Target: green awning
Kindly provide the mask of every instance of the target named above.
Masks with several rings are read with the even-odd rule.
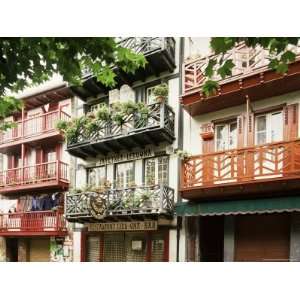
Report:
[[[176,212],[178,216],[203,216],[226,215],[251,214],[260,213],[290,212],[300,211],[300,196],[298,197],[291,197],[269,198],[247,200],[225,201],[221,200],[217,201],[194,203],[190,202],[182,202],[176,205]]]

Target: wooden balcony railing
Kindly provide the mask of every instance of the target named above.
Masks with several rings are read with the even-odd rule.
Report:
[[[232,71],[232,75],[223,79],[218,75],[211,79],[219,82],[220,85],[228,82],[237,80],[250,75],[266,71],[268,69],[269,59],[269,52],[260,47],[254,48],[256,49],[246,47],[245,45],[241,44],[224,55],[224,59],[231,59],[235,65]],[[197,90],[202,86],[206,79],[204,73],[210,59],[216,58],[215,54],[210,56],[202,57],[191,61],[187,61],[184,65],[183,88],[183,94],[191,93]],[[297,54],[296,60],[300,60],[300,47],[294,46],[289,47]],[[218,68],[217,64],[214,68]]]
[[[123,216],[163,214],[172,214],[174,207],[174,191],[172,188],[162,185],[155,185],[153,186],[145,186],[122,189],[112,189],[101,192],[87,192],[75,194],[70,194],[66,196],[65,210],[66,218],[69,220],[74,220],[92,218],[91,209],[92,202],[97,203],[97,199],[99,199],[101,204],[105,206],[105,210],[104,217],[115,216]]]
[[[208,154],[193,156],[185,160],[182,165],[182,182],[181,186],[182,190],[188,190],[197,187],[206,187],[219,186],[237,183],[258,182],[264,180],[274,180],[282,178],[288,179],[291,178],[300,178],[300,140],[294,140],[294,141],[273,143],[249,148],[236,149]]]
[[[16,122],[16,126],[4,132],[0,132],[0,144],[2,144],[25,138],[36,136],[50,131],[55,130],[56,123],[60,120],[69,120],[70,116],[65,112],[61,110],[57,110],[33,117],[25,119],[21,121]]]
[[[0,189],[11,186],[33,184],[51,181],[62,181],[67,182],[69,181],[68,176],[69,178],[68,169],[68,164],[60,161],[56,161],[52,162],[49,162],[38,164],[31,166],[27,166],[19,168],[9,169],[0,173]]]
[[[66,223],[64,218],[62,212],[58,211],[40,211],[30,212],[10,213],[0,214],[0,235],[11,234],[9,235],[18,234],[22,234],[24,235],[34,233],[38,233],[42,234],[45,233],[51,234],[66,231]]]

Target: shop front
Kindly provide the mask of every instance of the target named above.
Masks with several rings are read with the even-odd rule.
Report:
[[[84,239],[82,255],[82,261],[93,262],[163,262],[169,260],[169,231],[163,227],[158,227],[157,221],[149,220],[147,221],[139,221],[107,223],[91,223],[86,226],[86,230],[83,234]]]
[[[281,198],[274,198],[233,201],[206,202],[191,204],[187,202],[177,206],[177,215],[185,216],[186,225],[187,261],[227,261],[250,262],[275,262],[300,261],[299,249],[300,243],[299,235],[300,231],[300,197],[283,197]]]

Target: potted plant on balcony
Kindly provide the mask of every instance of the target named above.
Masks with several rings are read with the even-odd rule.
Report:
[[[134,113],[138,110],[138,107],[136,103],[130,100],[129,101],[123,102],[121,104],[121,110],[124,114],[128,116]]]
[[[140,195],[140,207],[147,208],[151,208],[152,206],[152,199],[151,201],[152,193],[148,190],[143,190]]]
[[[165,101],[168,95],[168,85],[166,83],[162,83],[154,88],[153,93],[156,98],[156,100],[159,104],[160,103],[166,102]]]
[[[173,152],[182,160],[186,160],[190,155],[187,151],[178,149]]]
[[[137,118],[135,122],[136,124],[135,128],[136,127],[140,128],[144,127],[147,127],[149,117],[150,113],[149,107],[144,103],[142,102],[138,102],[137,105]]]
[[[102,121],[109,121],[111,116],[110,115],[109,107],[105,104],[101,104],[99,108],[96,113],[96,116],[97,120]]]

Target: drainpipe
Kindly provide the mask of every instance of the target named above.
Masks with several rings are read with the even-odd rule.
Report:
[[[183,72],[184,50],[184,44],[185,38],[181,36],[179,43],[179,94],[181,97],[182,93],[182,83]],[[182,106],[183,105],[179,104],[177,114],[178,112],[178,147],[179,149],[183,149],[183,111]],[[180,242],[180,232],[182,225],[182,217],[177,217],[176,242],[176,261],[179,262]],[[181,177],[181,163],[178,163],[178,175],[179,173],[178,179],[177,186],[180,187]],[[182,201],[180,193],[179,193],[177,189],[177,203],[180,203]]]

